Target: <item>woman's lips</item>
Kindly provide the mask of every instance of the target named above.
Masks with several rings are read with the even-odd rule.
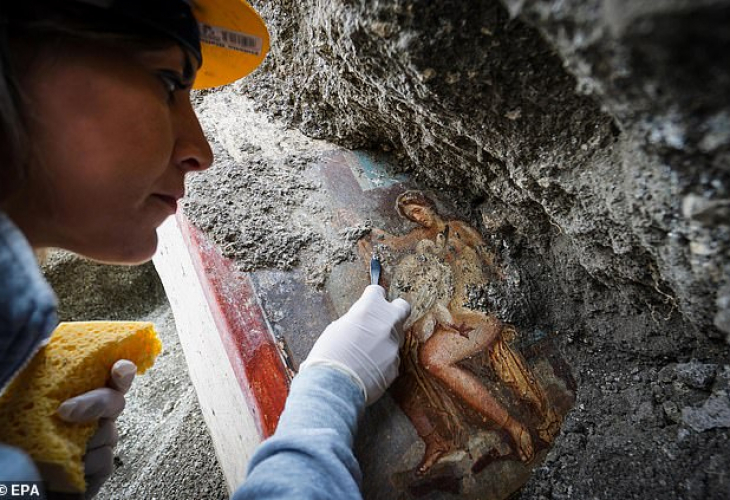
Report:
[[[158,194],[154,194],[153,196],[165,203],[169,207],[170,207],[173,213],[177,212],[178,205],[176,197],[166,195]]]

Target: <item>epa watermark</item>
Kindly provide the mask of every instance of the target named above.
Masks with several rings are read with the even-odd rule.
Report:
[[[22,482],[0,481],[0,499],[38,499],[45,498],[43,486],[41,482]]]

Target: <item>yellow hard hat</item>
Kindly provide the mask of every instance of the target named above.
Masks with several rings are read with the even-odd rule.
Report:
[[[263,20],[245,0],[66,0],[73,3],[86,5],[96,13],[118,20],[120,24],[129,23],[157,31],[174,39],[192,53],[201,64],[193,88],[202,89],[225,85],[241,78],[253,71],[263,60],[269,48],[269,36]]]
[[[228,84],[247,75],[260,65],[269,49],[269,36],[264,22],[255,10],[244,0],[195,0],[192,8],[194,16],[198,22],[203,63],[194,82],[194,89],[204,89]]]

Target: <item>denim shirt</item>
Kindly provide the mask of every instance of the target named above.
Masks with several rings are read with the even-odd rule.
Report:
[[[13,377],[47,341],[52,331],[57,325],[57,300],[51,288],[42,275],[32,249],[22,233],[4,213],[0,212],[0,394]],[[31,462],[23,453],[9,447],[0,445],[0,479],[27,480],[38,476]]]
[[[4,389],[10,380],[48,339],[51,333],[58,323],[56,311],[57,303],[54,293],[43,277],[33,251],[24,236],[5,214],[0,213],[0,392]]]

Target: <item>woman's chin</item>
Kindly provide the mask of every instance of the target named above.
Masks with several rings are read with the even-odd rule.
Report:
[[[151,260],[156,252],[158,244],[157,234],[155,233],[152,240],[144,245],[140,244],[134,248],[130,248],[128,253],[121,255],[117,264],[134,265],[142,264]]]
[[[69,248],[72,251],[90,259],[101,263],[119,265],[137,265],[145,263],[151,260],[157,250],[158,240],[156,232],[143,238],[130,238],[123,242],[116,242],[102,247],[75,249]]]

